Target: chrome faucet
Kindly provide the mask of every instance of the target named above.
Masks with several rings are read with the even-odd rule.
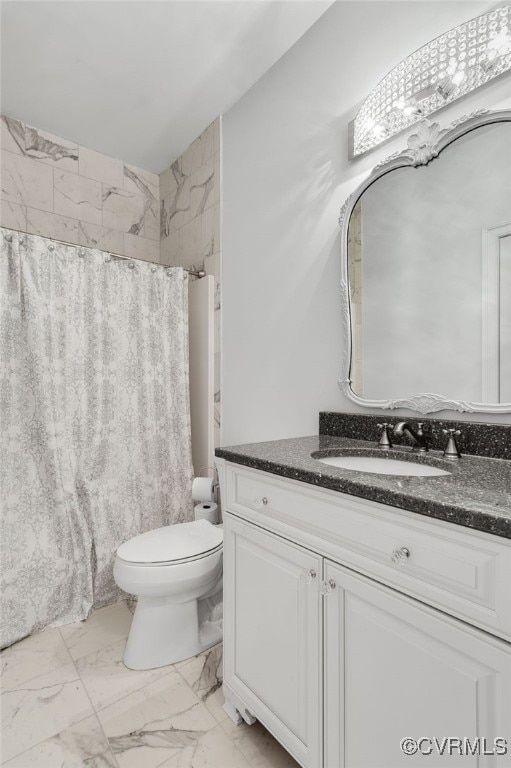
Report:
[[[394,436],[402,437],[405,433],[409,434],[413,441],[412,449],[419,452],[424,452],[428,451],[427,443],[423,431],[423,423],[418,423],[416,432],[408,422],[403,421],[397,423],[394,427],[393,432]]]
[[[385,422],[377,425],[382,431],[380,440],[378,444],[378,447],[383,450],[389,450],[392,448],[392,444],[391,439],[389,433],[394,427],[389,423]]]
[[[442,429],[443,433],[449,436],[447,444],[445,449],[443,453],[444,458],[454,460],[461,458],[461,454],[457,445],[455,437],[461,435],[461,431],[459,429],[452,428],[448,429]]]

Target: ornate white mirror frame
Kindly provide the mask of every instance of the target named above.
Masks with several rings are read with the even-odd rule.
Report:
[[[348,231],[351,214],[362,193],[380,177],[398,168],[426,165],[451,143],[475,128],[494,123],[511,121],[511,110],[495,111],[480,109],[472,114],[458,119],[443,130],[438,123],[424,119],[418,124],[417,129],[408,139],[408,145],[405,149],[390,156],[376,166],[370,174],[347,199],[341,209],[339,219],[341,234],[342,263],[341,268],[341,300],[345,348],[343,354],[341,376],[338,382],[342,391],[350,400],[363,407],[388,409],[407,408],[423,414],[446,410],[495,414],[511,412],[511,403],[484,403],[449,399],[440,394],[428,393],[418,393],[399,399],[377,400],[366,399],[357,395],[353,390],[350,374],[352,365],[353,331],[350,307],[350,294],[348,268]]]

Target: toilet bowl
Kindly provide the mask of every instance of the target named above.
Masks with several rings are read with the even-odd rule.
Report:
[[[191,522],[162,527],[134,537],[120,546],[117,551],[113,574],[117,585],[126,592],[137,595],[138,600],[123,659],[126,666],[134,670],[150,669],[170,664],[193,656],[220,641],[222,634],[221,625],[210,620],[211,612],[221,603],[223,531],[204,519]]]

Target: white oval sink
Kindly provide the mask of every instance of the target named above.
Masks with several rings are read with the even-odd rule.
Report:
[[[356,456],[327,456],[316,460],[326,464],[340,468],[369,473],[404,476],[433,476],[450,475],[451,473],[433,466],[425,464],[380,457]]]

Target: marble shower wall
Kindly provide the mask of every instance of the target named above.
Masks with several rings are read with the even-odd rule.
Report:
[[[161,246],[160,261],[164,264],[204,270],[215,277],[215,332],[214,336],[215,358],[215,446],[220,446],[221,404],[221,386],[220,377],[221,343],[220,327],[221,319],[221,235],[220,231],[221,211],[221,118],[217,118],[160,176],[160,224]]]
[[[96,247],[131,257],[159,262],[160,243],[159,220],[159,176],[137,168],[72,142],[52,135],[11,118],[2,116],[1,123],[2,169],[2,195],[0,224],[6,227],[86,246]]]
[[[204,270],[215,277],[215,446],[220,445],[221,401],[220,370],[221,340],[220,331],[221,313],[220,172],[221,118],[216,120],[159,176],[25,124],[12,118],[1,116],[1,146],[2,196],[0,210],[0,225],[5,227],[155,262]]]

